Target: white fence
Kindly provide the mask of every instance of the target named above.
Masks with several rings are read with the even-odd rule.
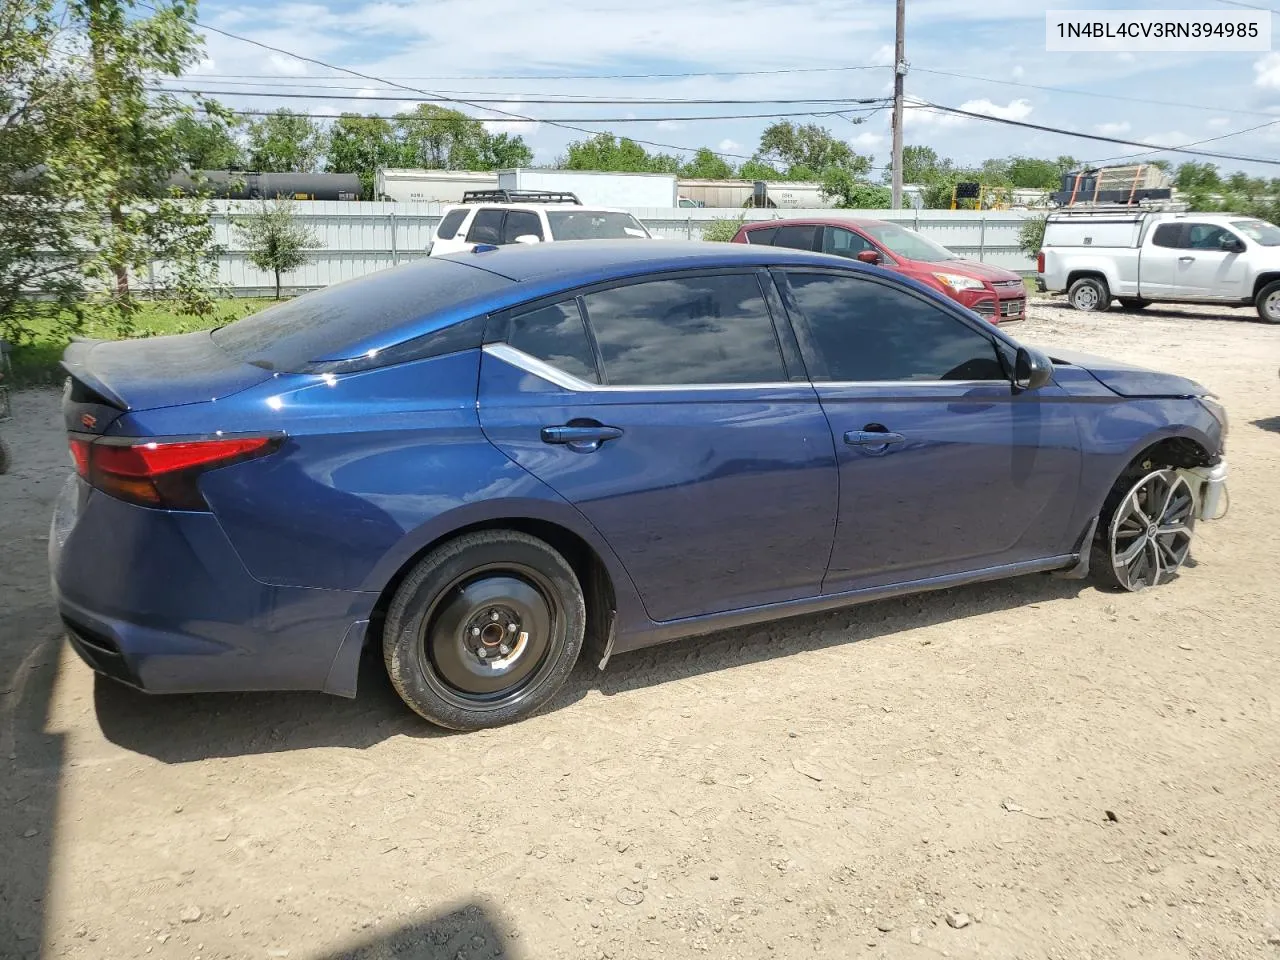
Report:
[[[294,203],[295,212],[319,239],[319,247],[311,252],[307,265],[282,277],[284,288],[291,292],[321,287],[421,257],[441,214],[440,203],[301,201]],[[1025,273],[1033,271],[1033,263],[1018,246],[1018,231],[1023,220],[1036,214],[1024,211],[861,210],[846,212],[851,216],[894,221],[913,228],[961,256]],[[713,220],[744,216],[749,221],[838,216],[846,211],[820,210],[742,210],[695,208],[643,208],[630,211],[656,235],[668,238],[701,239],[703,228]],[[274,276],[251,265],[236,231],[231,228],[233,216],[253,211],[251,202],[214,201],[216,238],[224,250],[219,266],[219,281],[235,296],[267,295],[274,291]]]

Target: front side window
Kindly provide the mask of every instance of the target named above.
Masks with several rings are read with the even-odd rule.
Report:
[[[452,240],[465,219],[468,212],[466,209],[453,209],[446,214],[439,225],[437,232],[438,239],[445,240]]]
[[[876,247],[862,236],[844,228],[827,226],[823,230],[822,252],[852,258],[856,258],[859,253],[866,251],[878,252]]]
[[[1224,241],[1232,239],[1233,235],[1223,227],[1212,224],[1189,223],[1187,227],[1187,248],[1202,250],[1222,250]]]
[[[482,209],[476,212],[466,239],[470,243],[479,243],[496,244],[500,243],[504,211],[500,209]]]
[[[891,223],[866,224],[862,227],[874,240],[894,254],[906,259],[924,262],[939,262],[958,259],[955,253],[914,231]]]
[[[600,348],[606,382],[612,385],[738,384],[783,382],[787,379],[770,314],[754,274],[732,274],[653,280],[609,289],[584,296],[588,319]]]
[[[1007,380],[993,341],[926,300],[883,283],[857,277],[788,272],[792,294],[807,323],[811,346],[832,381],[894,381]]]
[[[503,244],[515,243],[518,237],[529,235],[542,239],[541,221],[536,213],[523,210],[509,210],[507,214],[503,230]]]
[[[547,216],[552,236],[556,240],[619,239],[649,239],[650,235],[643,225],[630,214],[622,212],[592,211],[570,211],[548,211]]]
[[[510,346],[538,359],[582,380],[598,384],[599,378],[594,357],[576,300],[568,300],[514,316],[512,320],[508,340]]]

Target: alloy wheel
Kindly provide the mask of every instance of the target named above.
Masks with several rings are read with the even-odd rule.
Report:
[[[1126,590],[1136,591],[1165,582],[1177,572],[1188,556],[1195,522],[1195,496],[1186,479],[1174,469],[1164,469],[1148,473],[1130,489],[1116,510],[1109,531],[1110,558],[1117,579]]]

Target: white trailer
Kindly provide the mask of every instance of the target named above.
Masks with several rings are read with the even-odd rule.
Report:
[[[678,182],[680,196],[708,208],[744,208],[752,206],[754,197],[754,180],[725,180],[683,179]],[[766,181],[767,206],[782,209],[822,209],[835,207],[836,198],[824,197],[820,183],[812,182]]]
[[[409,168],[379,168],[376,173],[374,199],[386,199],[402,202],[427,202],[460,203],[466,190],[496,189],[498,185],[498,174],[488,171],[465,171]]]
[[[568,192],[576,195],[583,205],[592,206],[630,208],[673,208],[677,206],[677,180],[674,174],[619,173],[567,170],[516,168],[498,171],[497,189]]]

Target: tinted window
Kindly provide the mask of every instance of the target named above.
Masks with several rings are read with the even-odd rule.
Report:
[[[586,296],[587,313],[601,350],[605,376],[609,384],[637,385],[778,382],[787,380],[772,323],[754,275],[723,275],[652,281],[615,288]]]
[[[1212,250],[1222,250],[1222,240],[1234,237],[1229,231],[1217,225],[1192,223],[1187,225],[1187,247],[1191,249]]]
[[[773,241],[773,245],[803,250],[813,250],[815,245],[816,233],[819,227],[815,226],[784,226],[779,228],[777,235]]]
[[[791,273],[789,279],[793,294],[808,323],[813,345],[824,362],[831,381],[1006,380],[991,339],[973,330],[931,303],[887,285],[854,277]]]
[[[576,301],[569,300],[516,316],[512,320],[508,341],[511,346],[581,379],[598,384],[599,379],[594,358]]]
[[[497,244],[501,242],[501,228],[504,212],[500,209],[483,209],[477,211],[466,238],[467,242]]]
[[[827,226],[823,229],[822,246],[822,252],[856,259],[857,254],[864,251],[875,251],[876,247],[861,236],[845,228]]]
[[[442,220],[438,228],[437,237],[444,240],[453,239],[462,223],[465,219],[468,212],[466,209],[456,209],[448,212]]]
[[[1168,223],[1157,225],[1152,240],[1152,245],[1169,248],[1176,248],[1180,246],[1180,236],[1183,224],[1178,223]]]
[[[542,239],[541,223],[537,214],[529,211],[515,210],[509,210],[507,214],[503,231],[503,243],[514,243],[519,236],[532,235]]]
[[[745,236],[748,243],[755,244],[768,245],[773,244],[779,228],[775,227],[765,229],[746,231]]]
[[[641,223],[628,213],[597,211],[548,211],[549,226],[555,240],[601,239],[646,239],[650,236]]]
[[[351,347],[418,318],[500,289],[511,282],[488,272],[437,258],[428,258],[403,267],[377,272],[314,291],[212,331],[213,342],[223,351],[241,361],[275,370],[298,371],[322,357],[352,357]]]

